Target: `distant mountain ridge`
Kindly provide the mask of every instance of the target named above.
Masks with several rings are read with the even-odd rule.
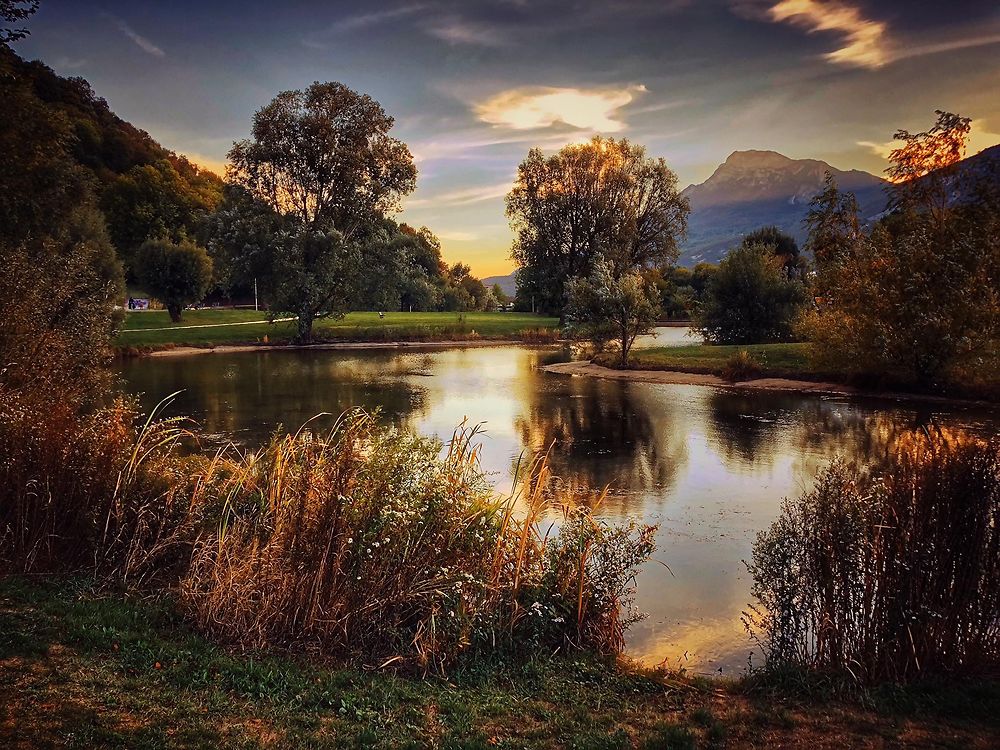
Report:
[[[883,212],[886,201],[884,180],[861,170],[839,170],[822,161],[813,159],[792,159],[774,151],[734,151],[705,182],[687,187],[682,193],[691,203],[687,237],[681,246],[680,265],[693,266],[700,262],[717,262],[746,234],[765,225],[775,225],[801,242],[805,239],[804,219],[808,211],[810,200],[821,190],[827,170],[834,175],[840,189],[854,193],[860,206],[862,218],[869,218]]]
[[[482,283],[489,288],[495,284],[499,285],[504,294],[510,297],[514,297],[516,293],[516,271],[502,276],[494,276],[483,278]]]

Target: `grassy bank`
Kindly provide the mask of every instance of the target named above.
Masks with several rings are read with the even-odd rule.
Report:
[[[776,377],[787,377],[801,379],[820,379],[828,376],[814,370],[810,362],[809,354],[811,345],[807,343],[776,343],[748,345],[712,345],[696,344],[681,346],[634,349],[630,358],[631,369],[664,370],[719,375],[723,374],[730,359],[743,350],[748,350],[761,367],[762,375]],[[614,367],[617,360],[615,354],[604,354],[594,360],[599,364]]]
[[[633,349],[630,356],[629,369],[637,370],[666,371],[713,375],[733,381],[761,378],[783,378],[806,381],[820,381],[850,385],[874,392],[914,393],[986,401],[1000,401],[1000,379],[996,365],[992,360],[986,362],[976,371],[957,374],[951,382],[935,386],[921,385],[884,376],[850,373],[819,367],[812,357],[813,344],[808,342],[738,345],[713,345],[703,344]],[[597,355],[592,361],[605,367],[621,370],[616,351]]]
[[[413,313],[388,313],[381,319],[376,312],[353,312],[340,319],[325,319],[315,322],[314,333],[316,340],[379,341],[404,340],[462,340],[477,337],[503,339],[536,338],[555,335],[559,319],[524,313],[447,313],[443,312]],[[124,327],[114,343],[119,347],[208,346],[264,342],[279,343],[290,341],[295,334],[295,320],[280,320],[272,324],[267,321],[267,313],[250,310],[207,309],[186,311],[180,324],[172,324],[166,311],[148,311],[128,313]]]
[[[660,748],[769,747],[773,746],[862,747],[889,745],[970,748],[995,747],[1000,734],[1000,694],[995,685],[981,684],[876,702],[877,709],[863,709],[856,704],[789,699],[774,691],[749,694],[745,684],[697,681],[642,672],[591,659],[541,658],[518,665],[485,664],[453,673],[448,680],[407,677],[376,670],[349,670],[290,657],[230,653],[187,630],[167,597],[133,599],[97,594],[82,580],[0,579],[0,745],[7,747],[398,747],[485,748],[489,747]]]

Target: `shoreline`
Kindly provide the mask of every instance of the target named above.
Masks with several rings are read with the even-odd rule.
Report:
[[[472,348],[518,344],[538,346],[551,346],[562,342],[534,342],[521,339],[475,339],[465,340],[450,340],[422,341],[343,341],[301,345],[293,344],[224,344],[203,347],[193,346],[175,346],[140,353],[136,356],[141,358],[154,357],[186,356],[217,353],[224,354],[269,351],[327,351],[379,349],[430,348],[448,348],[453,347]]]
[[[609,380],[678,385],[696,385],[748,391],[774,391],[833,397],[872,398],[896,401],[909,401],[980,408],[997,409],[999,405],[989,401],[916,393],[868,390],[845,384],[826,381],[815,381],[776,377],[764,377],[743,381],[729,381],[716,375],[675,370],[621,370],[608,368],[586,360],[546,365],[540,368],[544,372],[565,376],[582,377],[594,377]]]

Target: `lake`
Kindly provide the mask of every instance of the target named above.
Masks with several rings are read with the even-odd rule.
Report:
[[[967,408],[865,399],[828,398],[790,393],[742,392],[712,387],[634,383],[540,373],[538,366],[569,359],[569,350],[507,345],[485,348],[261,352],[132,359],[120,364],[127,391],[139,394],[146,410],[168,394],[183,389],[170,411],[195,417],[214,443],[232,439],[255,447],[280,425],[294,429],[319,412],[338,413],[355,406],[379,410],[386,421],[446,440],[463,420],[484,424],[482,463],[500,490],[508,490],[517,457],[553,446],[550,465],[567,486],[587,493],[612,488],[599,513],[612,520],[635,518],[660,525],[656,558],[670,567],[649,563],[638,579],[637,606],[650,615],[631,630],[627,643],[631,655],[650,663],[664,662],[696,672],[734,674],[746,666],[752,647],[739,618],[749,599],[750,580],[742,561],[748,558],[754,535],[777,515],[781,499],[809,488],[817,472],[837,455],[860,461],[877,459],[894,434],[932,421],[994,435],[1000,425],[997,413]],[[681,328],[653,344],[690,343]]]

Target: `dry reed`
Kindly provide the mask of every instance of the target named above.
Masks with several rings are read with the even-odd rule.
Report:
[[[886,466],[866,471],[838,462],[820,476],[815,489],[797,500],[785,502],[779,519],[756,540],[753,557],[754,593],[760,603],[744,615],[749,629],[763,635],[769,662],[848,672],[861,682],[906,681],[942,674],[995,673],[1000,667],[1000,473],[1000,449],[996,443],[937,431],[905,437],[896,445]]]
[[[541,533],[539,521],[549,507],[544,496],[550,478],[544,457],[525,468],[521,491],[506,499],[495,496],[479,468],[474,429],[457,431],[442,457],[437,442],[377,426],[369,414],[355,412],[342,416],[326,437],[307,431],[276,438],[258,453],[245,453],[232,449],[215,457],[201,495],[222,505],[219,524],[199,538],[189,571],[182,582],[183,600],[198,625],[218,639],[250,648],[289,647],[442,673],[463,653],[480,648],[506,648],[528,642],[553,649],[565,647],[618,652],[630,617],[622,615],[636,567],[652,553],[652,529],[610,529],[582,511],[569,511],[554,538]]]

